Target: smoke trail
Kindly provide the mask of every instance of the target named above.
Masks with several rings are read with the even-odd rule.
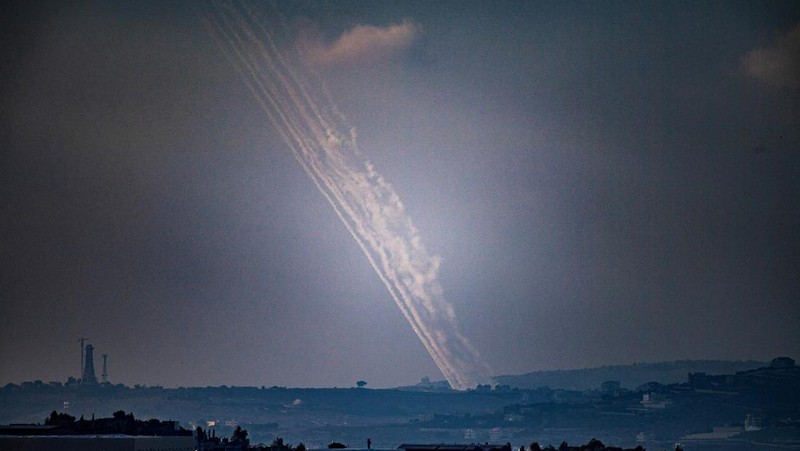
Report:
[[[241,77],[301,166],[330,204],[360,247],[437,366],[453,388],[465,389],[488,380],[489,371],[458,327],[452,307],[445,299],[437,277],[440,259],[427,253],[416,229],[406,214],[402,202],[393,189],[363,156],[358,148],[355,130],[338,110],[321,82],[303,61],[300,50],[283,51],[275,39],[289,34],[275,7],[268,18],[259,18],[248,6],[214,2],[208,7],[195,6],[197,14]]]

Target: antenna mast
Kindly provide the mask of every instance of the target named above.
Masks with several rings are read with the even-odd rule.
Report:
[[[103,384],[108,382],[107,364],[107,360],[108,354],[102,354],[103,360],[103,372],[101,376]]]
[[[81,365],[80,369],[79,376],[80,378],[83,373],[84,369],[84,343],[90,339],[82,336],[81,336],[78,341],[80,342],[81,352]]]

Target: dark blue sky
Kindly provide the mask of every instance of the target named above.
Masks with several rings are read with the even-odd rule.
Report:
[[[464,333],[496,374],[676,359],[769,359],[780,354],[800,358],[800,35],[800,7],[788,2],[600,3],[578,2],[306,2],[281,5],[295,43],[304,43],[337,106],[357,129],[360,149],[399,194],[429,253],[442,257],[439,281]],[[61,4],[17,2],[3,6],[0,85],[0,195],[3,200],[0,227],[0,382],[63,380],[79,372],[78,336],[89,336],[98,354],[109,353],[110,380],[127,384],[349,386],[361,378],[380,388],[442,377],[345,227],[303,171],[189,5],[135,2],[106,5],[84,2]]]

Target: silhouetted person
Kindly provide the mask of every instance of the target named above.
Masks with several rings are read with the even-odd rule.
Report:
[[[370,449],[371,449],[371,440],[369,437],[367,440],[367,448]]]

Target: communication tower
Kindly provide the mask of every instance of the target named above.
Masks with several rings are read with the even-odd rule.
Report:
[[[85,346],[85,365],[83,370],[83,374],[81,382],[82,385],[93,385],[97,384],[97,381],[94,368],[93,357],[93,346],[90,344]]]
[[[107,362],[107,360],[108,354],[104,354],[102,355],[103,359],[103,371],[101,377],[103,383],[108,383]]]
[[[84,348],[85,342],[89,340],[88,338],[84,337],[81,336],[79,339],[81,355],[81,364],[80,368],[79,375],[83,374],[84,368]]]

